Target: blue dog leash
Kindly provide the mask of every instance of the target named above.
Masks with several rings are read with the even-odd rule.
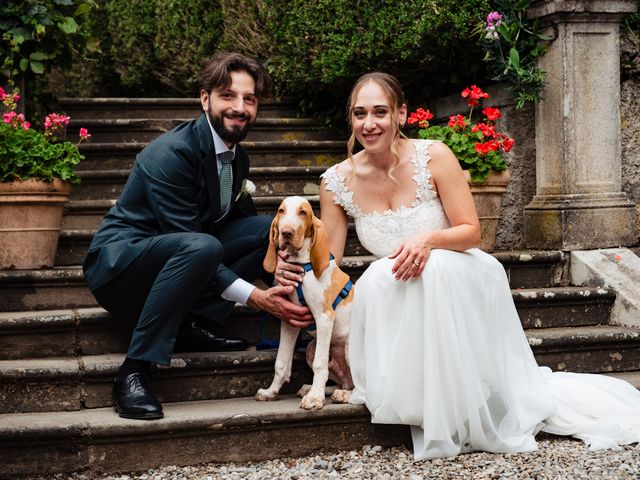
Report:
[[[278,348],[279,344],[279,340],[270,339],[264,334],[264,330],[266,322],[269,317],[277,319],[269,314],[267,314],[261,318],[259,327],[260,341],[256,346],[257,351],[258,350],[274,348]],[[334,311],[341,301],[348,296],[353,286],[353,282],[349,279],[332,304]],[[300,282],[296,288],[299,301],[303,307],[307,305],[305,301],[301,283]],[[309,342],[300,338],[296,342],[296,349],[305,347]],[[300,265],[303,267],[305,274],[313,269],[311,262]],[[311,331],[317,330],[315,323],[305,328],[306,330]],[[330,260],[334,260],[334,256],[330,254]]]

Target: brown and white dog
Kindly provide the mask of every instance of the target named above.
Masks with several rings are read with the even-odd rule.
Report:
[[[315,334],[316,340],[307,346],[307,360],[314,372],[312,386],[304,385],[297,394],[302,397],[300,407],[306,409],[320,409],[324,406],[326,381],[329,377],[339,385],[331,397],[334,402],[347,404],[353,386],[347,355],[352,300],[355,289],[352,285],[346,294],[345,285],[349,284],[349,278],[330,256],[328,237],[322,223],[313,213],[312,207],[306,199],[294,195],[283,200],[271,225],[270,242],[263,264],[266,271],[273,273],[276,268],[278,249],[287,251],[289,263],[310,264],[311,269],[303,278],[301,287],[304,298],[315,320],[316,326]],[[269,388],[259,390],[255,396],[257,401],[276,400],[282,385],[290,380],[292,361],[299,330],[283,320],[281,324],[280,342],[275,365],[275,376]],[[298,294],[295,290],[290,299],[300,305]],[[334,310],[333,304],[341,293],[343,297]]]

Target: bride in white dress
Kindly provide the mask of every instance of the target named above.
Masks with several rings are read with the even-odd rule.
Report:
[[[416,459],[450,456],[474,450],[497,452],[522,452],[536,450],[535,435],[539,430],[581,438],[592,448],[611,448],[640,441],[640,393],[628,383],[605,376],[551,372],[548,368],[538,367],[521,326],[503,267],[496,259],[476,248],[481,236],[473,199],[454,154],[440,142],[406,139],[399,133],[407,112],[400,85],[394,77],[380,73],[365,74],[353,87],[348,110],[353,134],[349,142],[350,158],[324,172],[320,196],[322,217],[330,236],[332,251],[338,262],[344,253],[348,216],[353,217],[360,242],[377,258],[358,280],[353,307],[349,357],[355,386],[350,402],[366,404],[375,423],[410,424]],[[352,156],[355,139],[365,148]]]

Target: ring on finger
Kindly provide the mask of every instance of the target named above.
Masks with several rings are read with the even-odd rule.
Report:
[[[414,266],[418,267],[420,264],[420,262],[414,260],[413,262],[412,262]]]
[[[285,276],[285,272],[282,268],[280,272],[282,278],[286,278]]]

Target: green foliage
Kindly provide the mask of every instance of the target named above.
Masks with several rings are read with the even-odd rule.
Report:
[[[203,63],[212,56],[216,49],[221,34],[222,20],[222,12],[218,3],[211,0],[167,0],[156,4],[156,23],[157,27],[154,43],[156,63],[154,74],[161,84],[167,87],[173,92],[192,94],[198,92],[198,74]]]
[[[222,21],[221,10],[217,0],[106,0],[104,4],[108,19],[108,31],[103,33],[110,44],[110,60],[126,93],[159,95],[194,94],[197,90],[197,78],[201,65],[215,52],[221,33],[220,29]]]
[[[0,104],[7,111],[3,116],[3,120],[0,124],[0,182],[13,181],[17,179],[24,180],[35,178],[51,182],[55,177],[74,183],[79,183],[80,178],[74,171],[75,166],[84,158],[79,152],[78,147],[71,142],[59,140],[56,136],[58,132],[68,124],[69,117],[51,114],[45,123],[45,134],[38,132],[32,128],[30,123],[26,121],[23,114],[19,114],[15,111],[18,95],[6,93],[0,86]],[[81,141],[91,137],[85,129],[81,129],[80,133]]]
[[[269,55],[269,67],[276,83],[283,93],[315,98],[324,106],[336,102],[341,110],[344,106],[344,100],[352,84],[361,74],[374,70],[386,71],[398,77],[405,87],[410,97],[421,97],[447,90],[464,79],[471,79],[480,66],[469,53],[473,44],[470,39],[472,28],[488,12],[489,0],[443,0],[369,1],[333,0],[303,1],[262,0],[258,5],[257,19],[248,17],[263,29],[263,35],[272,39]],[[243,23],[243,17],[235,17],[226,21]],[[225,36],[229,44],[234,40]]]
[[[475,144],[483,142],[483,136],[481,132],[472,132],[473,123],[463,128],[454,128],[444,125],[438,125],[430,126],[425,129],[420,129],[418,133],[419,138],[437,140],[441,141],[449,147],[453,152],[464,170],[469,170],[472,182],[481,182],[485,180],[491,170],[502,171],[507,169],[508,165],[502,156],[501,150],[494,150],[480,156],[475,148]]]
[[[536,60],[546,52],[547,48],[543,42],[553,38],[540,33],[538,21],[531,22],[525,18],[526,11],[533,0],[493,0],[494,5],[503,18],[493,26],[485,22],[479,23],[475,30],[475,34],[481,36],[481,44],[486,53],[484,59],[487,64],[492,80],[508,83],[516,101],[517,108],[522,108],[524,104],[530,102],[534,103],[540,101],[542,97],[542,92],[546,84],[546,72],[537,67]]]
[[[73,55],[85,51],[95,52],[99,50],[99,43],[97,39],[81,28],[81,26],[94,4],[93,0],[3,0],[0,4],[0,31],[2,35],[0,43],[0,57],[2,61],[0,68],[0,74],[8,79],[8,83],[12,84],[15,77],[31,74],[40,75],[48,72],[54,64],[69,65]]]
[[[74,183],[79,183],[80,179],[73,169],[84,157],[79,152],[77,146],[70,142],[57,142],[48,138],[43,134],[32,129],[27,130],[2,122],[0,126],[0,182],[12,181],[16,179],[25,180],[31,178],[37,178],[48,181],[58,178]]]
[[[480,98],[488,98],[488,94],[474,86],[464,90],[462,96],[466,98],[469,109],[468,116],[454,115],[449,118],[449,122],[445,125],[428,125],[433,116],[429,110],[420,109],[411,113],[407,121],[408,125],[418,125],[418,137],[424,139],[439,140],[449,147],[455,155],[464,171],[468,169],[472,182],[484,182],[491,170],[502,171],[507,169],[508,165],[504,157],[504,153],[509,152],[515,143],[513,139],[503,133],[496,130],[495,121],[499,119],[501,115],[500,109],[489,107],[482,110],[484,117],[481,123],[472,123],[473,108],[477,106]]]
[[[157,0],[107,0],[104,4],[108,20],[108,34],[111,42],[110,49],[110,55],[113,67],[121,82],[126,87],[135,87],[142,94],[153,90],[155,85],[153,70],[157,65],[154,53],[154,40],[156,36],[156,30],[155,11]]]

